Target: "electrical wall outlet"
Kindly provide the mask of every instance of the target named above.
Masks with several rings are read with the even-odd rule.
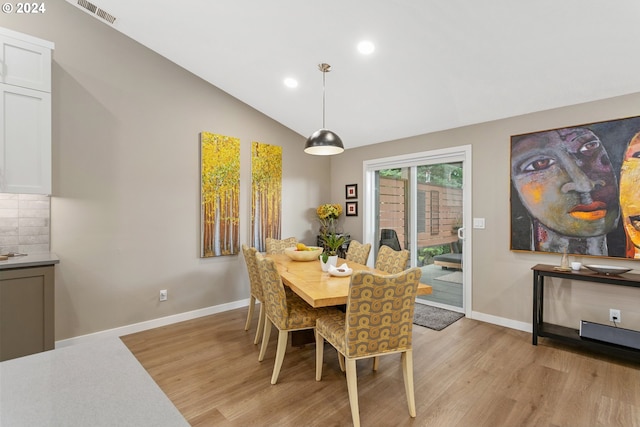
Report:
[[[621,313],[619,309],[610,309],[609,320],[615,323],[620,323],[621,321]]]
[[[166,301],[168,298],[168,294],[167,290],[160,290],[159,300],[162,301]]]

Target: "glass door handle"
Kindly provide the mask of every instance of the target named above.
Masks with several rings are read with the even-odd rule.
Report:
[[[464,227],[462,227],[457,230],[457,234],[459,239],[464,240]]]

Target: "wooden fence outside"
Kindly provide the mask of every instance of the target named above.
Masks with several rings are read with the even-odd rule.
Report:
[[[418,184],[418,219],[417,248],[450,244],[457,241],[457,230],[462,224],[462,189],[446,187],[426,183],[428,184]],[[405,232],[408,213],[406,208],[407,198],[407,181],[402,179],[380,178],[379,185],[379,229],[391,229],[396,231],[402,248],[406,248],[408,244],[408,237]]]

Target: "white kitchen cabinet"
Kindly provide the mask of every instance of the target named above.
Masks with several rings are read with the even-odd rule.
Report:
[[[9,30],[0,27],[0,192],[11,193],[51,194],[51,53],[53,43]]]
[[[0,177],[0,192],[11,193],[51,194],[51,94],[15,86],[0,84],[0,134],[0,144],[2,148],[0,155],[1,172]]]
[[[50,42],[20,33],[0,28],[0,39],[2,46],[0,53],[0,63],[2,63],[1,78],[0,82],[3,83],[47,92],[51,92],[51,52],[54,45]]]

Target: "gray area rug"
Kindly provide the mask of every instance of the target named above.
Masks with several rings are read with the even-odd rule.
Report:
[[[462,284],[463,280],[463,276],[462,271],[455,271],[455,272],[441,276],[435,278],[438,280],[449,282]]]
[[[414,318],[413,323],[417,325],[426,327],[438,331],[443,329],[452,324],[464,316],[464,314],[440,308],[418,303],[415,304]]]

